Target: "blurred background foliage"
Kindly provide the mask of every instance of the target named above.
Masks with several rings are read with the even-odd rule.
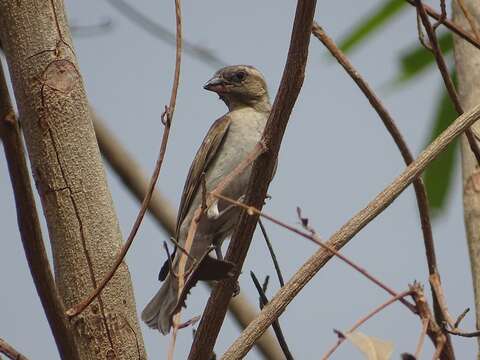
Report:
[[[436,215],[445,208],[451,185],[454,171],[458,157],[455,156],[459,142],[456,141],[429,166],[423,176],[427,189],[432,215]],[[340,48],[347,53],[351,53],[359,46],[367,41],[373,35],[377,33],[392,20],[410,6],[405,0],[386,0],[380,6],[351,28],[350,32],[339,41]],[[435,59],[432,53],[426,49],[418,41],[406,49],[399,59],[398,72],[390,84],[394,90],[418,79],[424,72],[436,69]],[[457,116],[456,112],[441,80],[439,86],[440,91],[437,95],[434,116],[431,122],[430,133],[424,142],[426,146],[447,127]],[[452,33],[439,27],[437,33],[439,43],[447,60],[451,61],[453,46]],[[452,70],[452,75],[455,81],[455,75]]]

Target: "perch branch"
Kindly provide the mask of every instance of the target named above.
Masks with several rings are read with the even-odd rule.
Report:
[[[128,189],[132,192],[139,202],[143,200],[148,190],[148,180],[144,175],[138,163],[128,152],[115,138],[114,134],[109,131],[98,116],[93,112],[95,130],[100,149],[104,157]],[[162,228],[171,236],[174,234],[176,225],[176,216],[175,211],[167,200],[158,190],[154,190],[149,207],[150,213]],[[257,316],[257,311],[241,293],[231,300],[229,307],[230,312],[240,328],[244,328]],[[268,359],[276,359],[281,358],[282,352],[276,340],[270,332],[266,332],[256,343],[258,350]]]
[[[303,83],[312,23],[316,4],[316,0],[298,0],[287,60],[278,92],[274,102],[273,107],[265,128],[262,138],[266,146],[267,151],[255,161],[246,195],[246,201],[254,207],[262,208],[269,183],[272,177],[282,138],[292,110]],[[218,283],[209,299],[193,343],[189,356],[190,360],[207,359],[211,354],[226,313],[227,307],[232,295],[255,229],[258,217],[251,217],[242,212],[227,251],[226,260],[236,264],[236,271],[232,278]]]
[[[330,238],[327,244],[336,250],[340,249],[345,245],[364,227],[393,202],[408,185],[425,170],[428,164],[446,148],[448,144],[480,118],[480,105],[478,105],[459,117],[422,152],[416,160],[412,163],[388,186],[379,194],[363,209],[355,215]],[[265,330],[285,309],[292,300],[308,282],[332,257],[332,253],[322,248],[317,251],[293,276],[285,286],[279,290],[273,299],[262,310],[257,318],[244,330],[240,336],[230,347],[224,355],[222,359],[239,359],[247,353],[255,341]]]

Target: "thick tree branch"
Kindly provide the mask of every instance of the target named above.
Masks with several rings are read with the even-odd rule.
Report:
[[[315,0],[298,0],[288,56],[285,68],[276,98],[262,138],[268,150],[257,159],[253,166],[250,182],[246,195],[246,203],[259,209],[262,208],[269,183],[273,173],[281,142],[291,112],[300,91],[303,81],[311,29],[316,2]],[[219,282],[209,300],[195,337],[189,357],[190,360],[199,359],[207,359],[211,354],[226,313],[227,307],[234,290],[235,284],[243,264],[258,220],[258,216],[251,217],[243,211],[227,251],[226,260],[231,261],[236,264],[236,273],[234,278]]]
[[[476,329],[480,329],[480,193],[478,188],[480,172],[477,162],[470,149],[467,139],[463,136],[461,142],[463,189],[463,196],[464,216],[472,276],[474,293],[474,299],[476,314]],[[458,93],[462,107],[466,110],[473,108],[478,102],[480,95],[480,51],[458,37],[454,35],[454,55],[456,68],[458,76]],[[457,1],[452,1],[453,17],[456,24],[468,29],[471,25]],[[480,3],[476,0],[464,0],[465,10],[471,13],[476,26],[480,26]],[[471,127],[477,144],[479,143],[480,123],[476,123]],[[480,359],[480,349],[476,357]],[[478,342],[480,348],[480,338]]]
[[[424,150],[416,160],[412,163],[388,186],[379,194],[363,209],[354,216],[331,237],[327,244],[336,250],[340,249],[345,245],[364,227],[392,203],[409,184],[424,171],[428,164],[446,148],[448,144],[480,118],[480,104],[470,111],[457,118],[445,131]],[[255,341],[276,318],[281,315],[287,306],[301,290],[313,277],[333,256],[331,252],[322,248],[307,260],[304,264],[293,276],[284,287],[280,289],[271,301],[264,308],[259,315],[230,347],[221,359],[239,359],[246,354]]]
[[[30,181],[23,144],[17,120],[12,107],[2,66],[0,64],[0,137],[3,144],[13,190],[17,212],[17,220],[24,249],[29,268],[38,294],[51,329],[61,358],[74,360],[79,358],[71,327],[63,313],[64,311],[63,305],[59,297],[51,270],[43,240],[42,233]]]
[[[67,308],[75,304],[94,289],[110,268],[123,241],[90,117],[87,98],[72,42],[62,0],[50,0],[43,3],[0,0],[0,37],[9,68],[33,175],[41,200],[49,232],[54,262],[55,278],[59,293]],[[142,336],[138,322],[132,285],[128,268],[124,262],[101,294],[83,313],[72,321],[81,359],[121,357],[125,359],[142,359],[146,357]]]

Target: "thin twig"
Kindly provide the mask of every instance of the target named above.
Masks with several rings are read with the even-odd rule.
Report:
[[[439,306],[445,320],[444,329],[450,334],[459,336],[464,337],[480,337],[480,330],[470,332],[459,329],[458,327],[460,323],[463,319],[469,309],[466,309],[455,321],[449,313],[445,297],[444,292],[441,286],[440,280],[438,276],[430,276],[429,280],[431,285],[434,290],[439,301]]]
[[[24,146],[21,136],[18,122],[14,113],[2,67],[0,63],[0,135],[3,145],[14,195],[17,214],[17,220],[25,255],[31,275],[51,329],[61,358],[74,360],[80,358],[77,345],[71,328],[64,314],[64,307],[58,292],[47,255],[41,229],[27,165]]]
[[[421,331],[416,349],[414,357],[416,358],[414,359],[420,359],[420,356],[422,352],[425,338],[428,327],[428,325],[429,321],[427,319],[423,319],[422,322],[422,326]]]
[[[316,4],[316,0],[298,0],[288,55],[281,82],[269,117],[266,124],[262,137],[267,150],[253,165],[249,184],[246,190],[245,198],[248,203],[259,208],[263,206],[268,186],[273,174],[281,143],[289,118],[303,83],[310,39],[311,28]],[[188,358],[190,360],[200,360],[207,359],[212,352],[221,327],[241,269],[249,248],[257,223],[258,217],[250,217],[242,212],[227,251],[226,260],[233,262],[236,266],[234,276],[230,279],[219,281],[208,301]]]
[[[447,336],[443,332],[439,324],[435,320],[433,316],[424,294],[422,287],[417,283],[415,283],[409,287],[412,292],[412,296],[416,304],[419,316],[423,322],[427,322],[427,328],[426,332],[432,341],[435,347],[435,353],[433,357],[434,360],[441,358],[442,354],[445,354],[444,348],[447,343]],[[450,357],[445,357],[448,359],[454,359],[453,355]]]
[[[422,152],[417,159],[413,162],[389,185],[381,192],[364,208],[356,214],[336,232],[332,236],[328,242],[328,245],[338,251],[350,241],[354,236],[393,202],[408,185],[412,183],[439,154],[446,149],[449,144],[464,131],[480,118],[480,105],[478,105],[459,117]],[[249,325],[229,348],[223,356],[223,360],[239,359],[246,354],[253,345],[256,339],[270,326],[272,321],[279,316],[293,299],[315,275],[332,257],[332,253],[322,248],[316,251],[278,292],[264,308],[256,319],[252,321]]]
[[[166,148],[170,131],[170,122],[167,122],[164,129],[159,155],[149,185],[147,194],[146,194],[126,242],[117,256],[114,263],[107,274],[89,296],[66,311],[67,316],[72,317],[76,316],[86,309],[91,303],[101,292],[111,279],[124,259],[131,245],[140,226],[147,209],[158,179],[166,150]]]
[[[5,355],[10,359],[15,360],[28,360],[28,358],[19,352],[4,340],[0,338],[0,353],[1,353]]]
[[[414,159],[413,155],[396,124],[393,118],[373,90],[334,42],[316,22],[312,29],[313,34],[323,43],[340,64],[344,68],[364,94],[383,122],[385,126],[398,148],[405,163],[408,165],[412,163]],[[413,183],[419,212],[424,241],[429,273],[437,273],[437,264],[432,229],[430,220],[428,203],[425,186],[421,178],[417,178]]]
[[[215,196],[221,199],[242,208],[250,215],[256,214],[284,228],[313,242],[331,253],[353,268],[368,279],[391,295],[396,297],[398,293],[385,284],[383,282],[349,259],[328,244],[321,240],[319,236],[311,231],[305,232],[283,222],[251,206],[246,205],[233,199],[220,195]],[[411,311],[415,313],[415,306],[403,298],[399,300]]]
[[[412,294],[412,290],[407,290],[389,299],[385,302],[378,306],[373,310],[365,316],[358,320],[348,331],[350,333],[354,332],[357,329],[367,321],[374,316],[393,303],[402,299],[407,296]],[[322,360],[327,360],[345,340],[345,337],[339,337],[335,345],[323,355]]]
[[[108,129],[96,113],[92,111],[94,122],[95,130],[100,149],[104,157],[126,187],[135,197],[141,203],[148,190],[149,180],[143,173],[138,163]],[[152,198],[150,202],[149,209],[150,213],[160,226],[170,237],[174,235],[176,224],[176,215],[175,210],[165,197],[158,190],[154,190]],[[243,294],[238,294],[229,304],[229,310],[239,327],[244,328],[255,318],[258,313],[254,307]],[[271,332],[267,331],[255,344],[260,353],[268,359],[276,359],[281,358],[282,353],[277,341]]]
[[[293,357],[287,344],[282,330],[279,323],[277,318],[272,324],[274,331],[280,345],[287,360],[293,360]],[[259,294],[260,300],[262,305],[261,307],[265,306],[268,302],[268,298],[267,298],[263,289],[253,271],[251,271],[250,274],[256,288]]]
[[[454,327],[457,328],[460,324],[461,322],[469,311],[470,311],[470,308],[467,308],[459,315],[454,324]]]
[[[147,210],[158,179],[165,155],[176,102],[176,97],[178,89],[180,72],[181,50],[181,33],[180,35],[180,45],[176,52],[175,73],[169,105],[165,112],[166,121],[161,120],[164,124],[164,130],[157,162],[149,184],[148,189],[138,214],[127,239],[109,272],[102,280],[93,292],[86,298],[66,311],[67,316],[72,317],[76,316],[82,312],[101,292],[111,279],[120,265],[123,261],[135,237]]]
[[[442,54],[435,31],[431,24],[426,12],[425,6],[421,0],[415,0],[417,5],[417,9],[430,41],[430,46],[429,48],[433,53],[446,88],[450,98],[451,99],[458,114],[460,115],[464,113],[464,111],[462,107],[457,93],[452,79],[449,73],[448,68]],[[470,147],[478,163],[480,164],[480,149],[473,133],[471,129],[467,129],[465,132]]]
[[[447,19],[442,20],[442,24],[454,33],[468,42],[480,50],[480,41],[478,41],[473,37],[466,31],[458,26],[453,22]],[[434,9],[427,5],[424,5],[425,10],[428,15],[439,22],[442,18],[442,15],[436,12]],[[410,4],[416,7],[416,0],[405,0]]]
[[[170,127],[175,109],[180,77],[182,54],[183,39],[182,36],[182,25],[181,2],[180,0],[174,0],[176,25],[175,42],[176,47],[175,56],[175,61],[174,76],[168,110],[166,113],[167,122],[166,126]],[[168,353],[168,359],[173,360],[176,341],[177,333],[180,325],[180,313],[173,323],[172,337]],[[179,277],[179,285],[183,279],[184,274],[180,268],[178,275]],[[178,295],[179,297],[183,289],[179,286]],[[182,252],[181,258],[186,257],[186,255]],[[190,252],[187,246],[186,253]]]
[[[477,28],[475,19],[474,18],[468,9],[464,1],[465,0],[455,0],[459,6],[467,21],[468,22],[472,32],[474,34],[477,41],[480,41],[480,34]]]
[[[440,0],[441,16],[433,26],[434,31],[435,30],[437,29],[439,25],[443,24],[446,19],[447,19],[446,2],[445,0]],[[478,41],[478,38],[477,39]]]
[[[373,90],[354,67],[348,59],[319,25],[315,24],[312,29],[313,34],[322,42],[347,72],[362,91],[383,122],[396,144],[407,166],[413,162],[413,156],[397,126],[394,120],[383,104],[380,99]],[[438,269],[433,236],[430,218],[426,188],[420,176],[414,180],[413,184],[419,211],[429,274],[432,276],[439,273]],[[436,317],[441,316],[437,306],[438,302],[432,289]],[[419,23],[419,40],[423,41],[423,34]],[[442,322],[444,318],[438,318],[437,321]],[[417,16],[417,20],[420,21],[420,16]],[[430,46],[435,46],[435,43]]]
[[[264,225],[260,219],[259,218],[259,223],[261,230],[262,233],[265,240],[271,257],[274,265],[279,282],[281,287],[285,286],[284,285],[284,281],[282,273],[275,253]]]

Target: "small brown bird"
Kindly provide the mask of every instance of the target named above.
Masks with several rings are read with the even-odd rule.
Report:
[[[266,82],[261,73],[252,66],[242,65],[223,67],[205,84],[204,89],[217,93],[227,106],[229,111],[212,125],[199,148],[188,173],[182,196],[177,219],[176,239],[183,248],[186,241],[188,231],[195,211],[202,204],[202,181],[206,186],[207,192],[213,190],[254,148],[260,139],[271,109]],[[217,250],[217,260],[221,260],[220,248],[222,243],[233,231],[238,219],[239,209],[221,200],[212,204],[206,211],[206,216],[202,216],[189,253],[192,258],[200,260],[213,244]],[[171,262],[163,267],[159,277],[165,280],[161,288],[142,312],[142,320],[149,326],[165,334],[169,333],[174,312],[178,311],[178,279],[169,270],[177,274],[181,251],[176,251]],[[232,199],[242,199],[247,187],[251,171],[250,165],[226,187],[222,194]],[[222,278],[226,274],[209,274],[200,280],[213,280]],[[186,266],[186,271],[192,267],[193,261],[189,259]],[[210,265],[214,259],[208,255]]]

